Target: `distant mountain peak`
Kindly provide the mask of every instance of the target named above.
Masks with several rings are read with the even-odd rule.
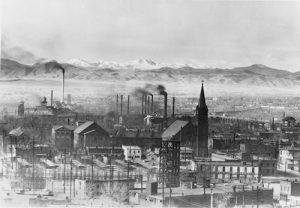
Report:
[[[249,67],[262,68],[260,69],[267,68],[271,68],[267,66],[262,64],[254,64]]]
[[[69,59],[71,60],[67,61],[67,63],[73,65],[83,67],[90,67],[92,64],[87,61],[86,61],[82,59]]]

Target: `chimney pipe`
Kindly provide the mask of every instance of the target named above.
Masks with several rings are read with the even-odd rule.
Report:
[[[123,109],[123,95],[121,95],[121,115],[122,117]]]
[[[129,115],[129,109],[130,99],[130,95],[128,95],[128,99],[127,102],[128,100],[127,107],[127,115]]]
[[[144,113],[144,95],[142,95],[142,116]]]
[[[118,93],[116,96],[116,112],[118,115]]]
[[[153,107],[154,109],[153,100],[153,93],[151,96],[151,113],[155,112],[154,111],[154,110]]]
[[[61,97],[62,95],[61,99],[61,103],[64,103],[64,87],[65,73],[63,69],[62,74],[63,72],[62,76],[63,74],[62,79],[62,94]]]
[[[148,116],[150,113],[150,96],[147,96],[148,100]]]
[[[167,95],[165,92],[164,97],[164,117],[166,121],[167,118]]]
[[[144,111],[143,115],[146,115],[147,113],[147,98],[145,94],[144,97]]]
[[[53,107],[53,90],[51,90],[51,100],[50,98],[51,107]]]
[[[172,116],[174,119],[175,115],[175,97],[173,97],[172,111]]]

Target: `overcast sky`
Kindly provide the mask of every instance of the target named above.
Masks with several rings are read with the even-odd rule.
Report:
[[[67,61],[73,58],[79,58],[93,62],[101,60],[126,61],[143,58],[151,59],[157,62],[178,63],[176,62],[196,63],[211,66],[225,67],[244,66],[257,63],[293,71],[300,71],[300,2],[263,2],[259,1],[253,2],[202,1],[196,0],[61,0],[3,0],[2,5],[2,50],[18,49],[31,52],[34,56],[61,61]]]

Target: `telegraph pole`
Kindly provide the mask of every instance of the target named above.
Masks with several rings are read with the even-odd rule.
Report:
[[[141,194],[143,191],[143,175],[141,174],[140,178],[141,176]]]
[[[259,187],[257,185],[256,198],[257,204],[257,208],[259,208]]]
[[[70,200],[71,198],[72,194],[71,196],[72,188],[72,158],[70,161],[70,192],[69,196],[70,194]]]
[[[91,165],[92,168],[91,181],[93,185],[94,175],[93,177],[94,172],[93,167],[93,155],[91,155],[92,164]]]
[[[34,190],[34,183],[35,179],[34,181],[35,173],[34,174],[35,170],[35,139],[33,136],[33,150],[32,151],[33,155],[32,156],[33,160],[32,165],[33,169],[32,174],[32,187],[33,185],[32,190]]]
[[[64,151],[64,165],[63,174],[63,178],[64,184],[63,182],[64,190],[64,194],[65,192],[65,186],[66,180],[65,179],[66,165],[66,148]]]
[[[172,190],[170,186],[169,195],[169,208],[171,208],[171,196]]]
[[[127,183],[128,187],[126,188],[128,188],[127,192],[128,200],[128,205],[130,203],[129,196],[129,173],[130,163],[129,154],[127,156],[128,162],[127,177],[127,181],[128,179]],[[131,146],[130,144],[130,149],[129,153],[130,153],[130,158],[131,156]]]
[[[213,188],[211,188],[211,199],[210,208],[213,208]]]
[[[243,186],[243,208],[245,208],[245,196],[244,183]]]

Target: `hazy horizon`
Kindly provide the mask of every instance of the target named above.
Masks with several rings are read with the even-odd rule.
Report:
[[[128,0],[124,1],[116,0],[92,0],[88,1],[76,0],[54,0],[50,1],[30,0],[26,1],[16,0],[4,0],[2,4],[1,57],[13,59],[22,63],[32,63],[40,59],[54,59],[60,62],[66,62],[71,59],[78,58],[92,62],[103,61],[112,61],[123,62],[140,59],[147,59],[163,63],[180,63],[195,64],[207,67],[231,68],[256,64],[262,64],[270,67],[292,71],[300,71],[300,65],[299,61],[300,49],[300,2],[260,1],[247,2],[243,1],[222,1],[168,0],[162,1]]]

